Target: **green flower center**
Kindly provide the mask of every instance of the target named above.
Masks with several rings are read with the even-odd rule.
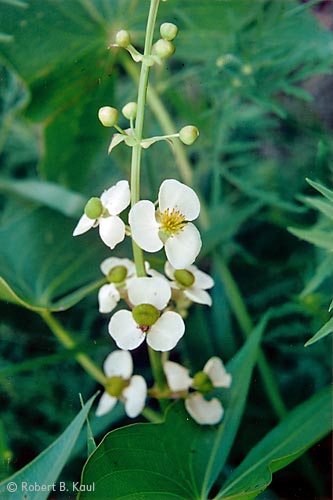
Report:
[[[105,385],[105,389],[108,394],[114,397],[119,398],[125,388],[129,385],[129,381],[126,380],[121,377],[117,376],[113,376],[108,378]]]
[[[183,270],[176,270],[174,274],[174,277],[177,282],[180,286],[185,288],[189,287],[194,284],[195,279],[194,274],[189,271],[185,269],[181,269]]]
[[[181,232],[187,223],[184,215],[177,210],[173,209],[171,211],[167,209],[163,212],[157,211],[156,216],[157,220],[160,224],[159,236],[161,237],[162,241],[166,238],[166,239],[172,236]]]
[[[92,197],[87,203],[85,207],[84,211],[87,217],[91,219],[96,219],[102,215],[103,211],[103,207],[102,203],[100,199],[96,197]]]
[[[127,271],[128,272],[126,267],[121,265],[119,265],[114,267],[108,272],[107,276],[107,280],[112,283],[122,283],[125,279],[127,275]]]
[[[201,371],[196,373],[193,379],[192,387],[200,392],[204,394],[206,394],[210,392],[214,389],[214,387],[210,378],[205,372]]]
[[[142,304],[135,306],[132,311],[132,315],[135,321],[139,326],[140,328],[149,327],[153,325],[159,318],[160,314],[157,308],[150,304]]]

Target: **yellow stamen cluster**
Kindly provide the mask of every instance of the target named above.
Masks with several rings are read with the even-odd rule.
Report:
[[[181,214],[178,210],[172,209],[171,211],[167,209],[163,212],[157,212],[157,219],[160,224],[160,231],[168,237],[172,236],[178,233],[183,230],[187,223],[183,214]]]

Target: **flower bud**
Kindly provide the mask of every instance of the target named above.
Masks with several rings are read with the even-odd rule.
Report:
[[[204,394],[206,394],[210,392],[214,389],[214,387],[210,378],[205,372],[201,371],[196,373],[193,379],[192,387],[200,392]]]
[[[114,108],[107,106],[100,108],[98,112],[98,117],[103,126],[107,127],[111,127],[113,126],[117,123],[118,117],[118,110]]]
[[[179,133],[179,137],[182,142],[187,145],[189,145],[193,144],[199,135],[199,131],[197,127],[189,125],[182,128]]]
[[[114,267],[108,272],[107,277],[108,281],[111,283],[122,283],[125,279],[127,275],[127,269],[125,266],[119,265]]]
[[[142,304],[135,306],[132,312],[133,318],[137,324],[141,327],[149,327],[153,325],[159,318],[160,314],[157,308],[150,304]]]
[[[116,44],[120,46],[121,47],[126,48],[131,43],[131,39],[130,34],[127,30],[121,30],[117,32],[116,37]]]
[[[102,215],[103,210],[103,206],[101,201],[100,198],[94,197],[92,197],[87,203],[84,210],[86,216],[91,219],[96,219]]]
[[[185,269],[180,269],[182,270],[176,270],[174,273],[174,277],[176,281],[177,281],[179,285],[186,288],[192,286],[195,280],[195,279],[194,275],[189,271]]]
[[[135,102],[128,102],[122,109],[122,113],[127,120],[135,119],[137,111],[137,103]]]
[[[160,32],[162,39],[166,40],[171,41],[177,36],[178,32],[178,28],[175,24],[165,22],[167,23],[163,23],[160,27]]]
[[[164,39],[160,39],[154,44],[153,49],[154,54],[158,55],[161,59],[164,59],[170,56],[175,52],[175,48],[171,41],[169,41]]]

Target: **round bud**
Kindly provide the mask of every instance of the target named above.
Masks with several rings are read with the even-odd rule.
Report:
[[[175,48],[173,44],[169,41],[164,39],[159,39],[154,45],[153,50],[154,54],[158,55],[161,59],[164,59],[170,56],[175,52]]]
[[[122,109],[122,113],[127,120],[135,119],[137,111],[137,103],[135,102],[128,102]]]
[[[253,72],[253,70],[251,66],[252,65],[246,64],[242,66],[241,70],[244,75],[251,75]]]
[[[194,284],[195,279],[194,274],[189,271],[185,269],[181,269],[183,270],[176,270],[174,274],[174,277],[178,284],[185,288],[189,287]]]
[[[193,379],[192,387],[200,392],[204,394],[206,394],[212,391],[214,387],[210,378],[205,372],[201,371],[196,373]]]
[[[133,318],[137,324],[141,327],[149,327],[153,325],[159,318],[160,314],[157,308],[150,304],[142,304],[135,306],[132,312]]]
[[[107,276],[108,281],[112,283],[122,283],[125,279],[127,275],[127,268],[124,266],[121,265],[113,267],[108,273]]]
[[[92,197],[87,203],[84,209],[84,212],[87,217],[94,220],[101,216],[103,211],[103,206],[101,201],[100,198],[94,197]]]
[[[178,28],[175,24],[165,22],[167,23],[163,23],[160,27],[160,32],[162,39],[169,40],[167,41],[172,41],[177,36],[178,32]]]
[[[98,112],[98,117],[103,126],[107,127],[111,127],[113,126],[117,123],[118,117],[118,110],[114,108],[107,106],[100,108]]]
[[[114,397],[119,398],[119,397],[122,393],[124,389],[124,388],[128,386],[128,381],[127,381],[122,378],[118,376],[115,376],[108,378],[105,385],[105,389],[108,394]]]
[[[179,137],[182,142],[187,145],[189,145],[193,144],[199,135],[199,131],[197,127],[189,125],[182,128],[179,133]]]
[[[131,39],[130,34],[127,30],[121,30],[117,32],[116,37],[116,44],[121,47],[126,48],[131,43]]]

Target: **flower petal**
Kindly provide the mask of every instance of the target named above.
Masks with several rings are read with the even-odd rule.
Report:
[[[86,232],[93,227],[94,227],[96,221],[95,219],[91,219],[85,214],[83,214],[73,232],[73,236],[81,235],[82,234]]]
[[[147,394],[147,386],[145,380],[142,376],[138,375],[134,375],[131,379],[129,386],[124,389],[122,394],[125,399],[125,409],[126,413],[130,418],[134,418],[140,414],[145,406],[145,402]]]
[[[100,313],[108,313],[112,311],[116,306],[120,299],[120,295],[117,289],[113,283],[107,284],[102,286],[99,290],[98,294],[99,310]]]
[[[133,363],[131,354],[125,350],[115,350],[108,355],[104,362],[103,367],[106,376],[109,377],[116,376],[121,377],[126,380],[129,380],[133,372]]]
[[[153,203],[147,200],[141,200],[132,207],[129,213],[129,222],[133,239],[139,247],[148,252],[155,252],[161,249],[163,245],[158,235],[159,229],[159,225],[156,220],[155,215],[155,207]]]
[[[126,209],[130,202],[130,193],[129,184],[127,180],[123,180],[118,182],[113,186],[103,193],[100,198],[103,205],[108,211],[110,215],[117,215],[121,213],[125,209]]]
[[[224,410],[220,402],[217,398],[214,398],[209,401],[205,400],[202,395],[198,393],[194,393],[192,396],[188,397],[185,401],[185,405],[186,409],[191,416],[198,424],[205,425],[213,425],[218,423],[222,418]]]
[[[203,370],[210,378],[212,382],[214,387],[222,387],[229,388],[231,384],[232,379],[231,375],[227,372],[221,359],[215,356],[209,359],[206,363]]]
[[[106,392],[104,392],[101,397],[99,401],[98,406],[96,410],[96,416],[101,416],[107,413],[113,409],[117,402],[117,398],[114,397],[110,395]]]
[[[128,285],[128,294],[130,302],[134,305],[145,304],[150,304],[161,310],[167,305],[171,297],[171,289],[167,280],[162,277],[141,277],[137,278],[133,278]]]
[[[110,154],[114,148],[126,139],[126,135],[125,134],[115,133],[117,134],[113,134],[110,145],[109,145],[108,149],[108,153]]]
[[[105,276],[107,276],[111,269],[112,269],[117,266],[124,266],[127,270],[127,277],[131,275],[135,274],[135,267],[134,262],[126,258],[110,257],[106,259],[101,263],[100,268],[102,272]]]
[[[185,330],[184,322],[180,315],[172,311],[168,311],[164,313],[150,329],[147,335],[147,342],[150,347],[157,351],[167,351],[173,349],[184,334]]]
[[[213,287],[214,285],[214,281],[212,277],[206,273],[200,270],[195,266],[190,266],[189,272],[190,270],[193,274],[195,278],[195,286],[204,289],[209,289]]]
[[[188,223],[181,232],[169,238],[168,239],[165,244],[165,249],[167,257],[171,264],[176,269],[184,269],[193,263],[200,251],[202,244],[200,234],[196,227],[192,223]]]
[[[145,337],[144,333],[140,330],[138,326],[134,320],[130,311],[122,310],[115,313],[110,320],[108,329],[111,336],[115,341],[117,345],[120,349],[129,350],[135,349],[137,347],[143,342]]]
[[[194,286],[192,286],[184,290],[184,295],[194,302],[210,306],[212,305],[212,300],[210,296],[206,291]]]
[[[99,221],[99,233],[102,240],[106,245],[112,249],[125,238],[125,225],[123,221],[117,216],[111,216],[106,218],[101,218]]]
[[[191,188],[176,180],[172,179],[168,179],[163,181],[160,187],[159,194],[159,208],[162,213],[167,209],[175,209],[185,216],[185,220],[191,221],[197,218],[200,212],[200,202],[197,195]]]
[[[169,388],[174,392],[188,390],[193,380],[193,379],[189,377],[189,370],[181,365],[177,363],[170,361],[166,361],[163,365],[163,367],[166,377]]]

